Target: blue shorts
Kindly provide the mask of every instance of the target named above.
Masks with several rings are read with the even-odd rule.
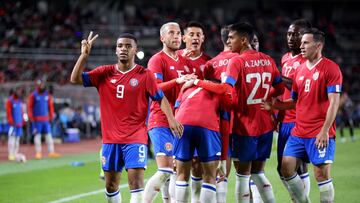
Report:
[[[152,143],[154,152],[156,156],[160,155],[169,156],[173,156],[173,147],[174,137],[170,129],[171,128],[160,127],[158,128],[154,128],[149,131],[148,132],[149,135]]]
[[[240,136],[236,134],[232,134],[230,140],[231,138],[231,157],[239,160],[240,161],[246,162],[255,161],[264,161],[268,158],[270,157],[273,137],[273,131],[269,132],[256,137],[252,136]]]
[[[134,168],[142,168],[146,169],[147,163],[147,149],[148,151],[147,145],[143,144],[102,144],[102,159],[101,157],[102,165],[102,169],[105,171],[113,171],[122,172],[124,165],[126,170]]]
[[[283,155],[284,149],[288,139],[291,134],[292,130],[295,125],[295,122],[287,122],[289,123],[282,122],[284,123],[280,123],[279,134],[278,132],[277,150],[277,154],[278,160],[281,160]]]
[[[334,155],[336,146],[336,143],[334,138],[330,138],[329,141],[329,146],[326,148],[322,149],[318,149],[315,144],[315,142],[316,138],[301,138],[291,135],[289,138],[284,150],[284,155],[282,156],[288,156],[295,157],[307,162],[311,161],[312,164],[317,165],[327,163],[333,163],[334,159]]]
[[[184,132],[182,138],[175,137],[174,146],[174,154],[176,159],[185,162],[190,161],[193,157],[195,149],[196,149],[198,157],[200,158],[201,162],[207,162],[216,160],[220,160],[221,154],[221,136],[219,132],[213,131],[202,127],[194,126],[184,125]]]
[[[13,136],[20,137],[23,135],[23,131],[22,127],[16,127],[10,126],[8,133],[9,136]]]
[[[33,134],[46,134],[51,133],[51,126],[49,121],[36,121],[34,122],[33,122],[32,126],[33,130]]]

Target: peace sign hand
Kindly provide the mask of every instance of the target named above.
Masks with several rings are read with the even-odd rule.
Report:
[[[93,43],[95,40],[99,35],[97,33],[93,38],[93,33],[91,30],[90,33],[87,39],[83,39],[81,42],[81,54],[84,54],[89,55],[90,53],[91,47]]]

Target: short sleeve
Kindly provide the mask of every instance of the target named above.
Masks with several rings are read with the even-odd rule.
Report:
[[[163,74],[164,76],[163,70],[162,68],[163,64],[159,55],[154,55],[149,61],[147,67],[153,73],[157,83],[162,82],[163,82]]]
[[[150,96],[152,100],[157,101],[161,100],[164,96],[164,95],[163,91],[159,88],[158,87],[154,76],[151,71],[146,71],[147,76],[146,81],[146,91],[148,95],[149,96]]]
[[[327,70],[325,76],[326,83],[327,89],[327,93],[340,93],[342,90],[342,83],[343,77],[342,79],[342,74],[338,65],[334,63],[332,63],[327,66]]]
[[[93,87],[98,87],[99,83],[104,77],[105,72],[106,68],[105,66],[100,66],[88,72],[84,72],[82,73],[83,85],[85,87],[90,87],[95,86]]]
[[[235,57],[231,59],[226,69],[225,78],[225,83],[227,83],[231,85],[231,86],[235,86],[236,81],[237,81],[241,66],[243,63],[242,59],[239,57]]]

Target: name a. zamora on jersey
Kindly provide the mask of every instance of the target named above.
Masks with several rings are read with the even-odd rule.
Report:
[[[270,66],[271,64],[271,63],[269,59],[261,59],[257,60],[253,60],[245,61],[245,67],[250,67],[250,68],[254,67],[265,66]]]

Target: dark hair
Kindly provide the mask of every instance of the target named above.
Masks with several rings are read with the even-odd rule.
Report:
[[[204,32],[205,32],[205,28],[204,28],[203,24],[199,23],[201,22],[193,21],[191,21],[187,23],[184,29],[184,33],[185,32],[187,28],[191,27],[195,27],[199,28]]]
[[[225,27],[221,28],[221,39],[223,44],[226,45],[227,43],[229,31],[229,27],[227,26],[223,26]]]
[[[137,39],[133,34],[129,33],[123,33],[119,35],[118,39],[121,38],[126,38],[134,40],[134,41],[137,45]]]
[[[323,32],[316,28],[309,28],[311,29],[306,29],[302,32],[303,36],[305,34],[312,34],[313,36],[313,38],[315,42],[319,42],[323,44],[325,43],[325,34]]]
[[[290,24],[296,26],[297,26],[303,29],[310,29],[312,26],[310,22],[306,19],[298,19],[294,21]]]
[[[254,29],[252,25],[250,23],[246,22],[239,22],[234,24],[233,24],[229,26],[229,31],[236,31],[239,35],[244,36],[248,39],[248,40],[250,44],[253,38],[254,33]]]

